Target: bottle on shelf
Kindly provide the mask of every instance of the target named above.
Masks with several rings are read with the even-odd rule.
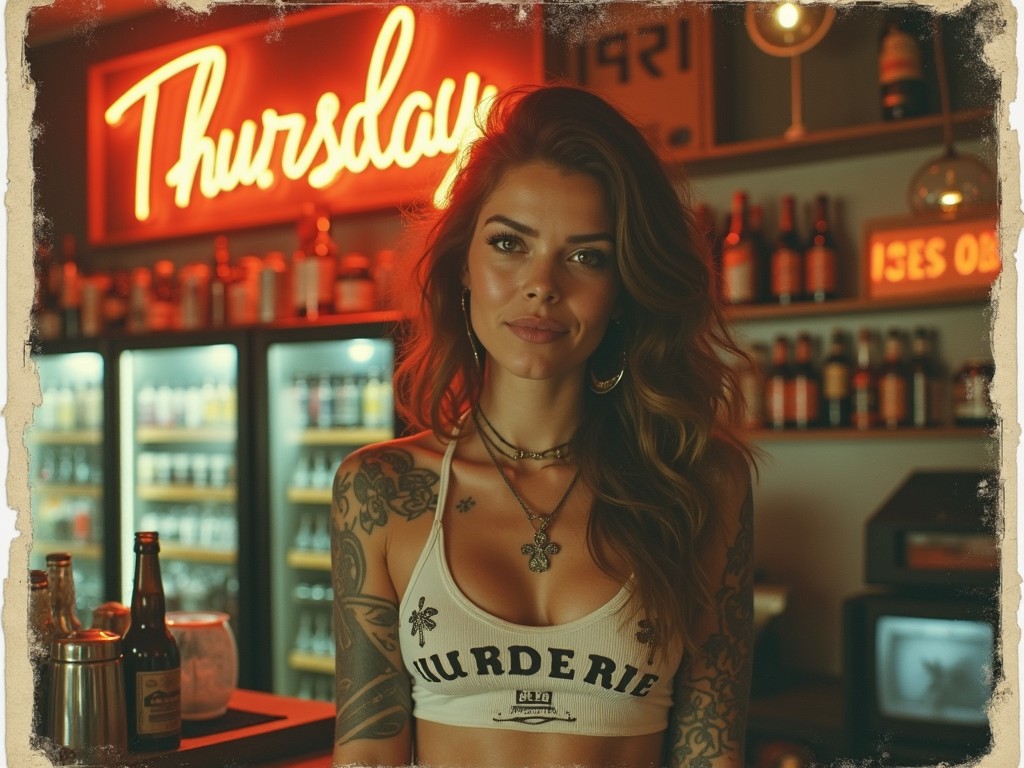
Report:
[[[67,234],[62,239],[62,251],[61,266],[62,272],[60,305],[61,305],[63,332],[66,338],[78,338],[81,334],[81,280],[76,259],[76,240],[73,235]]]
[[[940,381],[936,368],[931,338],[929,332],[923,328],[918,328],[914,331],[911,343],[911,357],[909,369],[910,409],[910,424],[915,427],[922,428],[934,426],[939,423],[939,414],[938,410]]]
[[[228,239],[223,235],[215,237],[213,263],[209,280],[208,299],[208,325],[212,328],[218,328],[226,326],[228,321],[228,298],[232,276],[231,256]]]
[[[764,376],[768,360],[768,350],[763,344],[753,343],[748,350],[749,360],[742,360],[737,370],[737,386],[742,399],[742,409],[740,415],[741,426],[746,429],[755,429],[762,428],[765,423],[764,405],[765,401]]]
[[[747,194],[743,191],[736,191],[733,196],[729,229],[723,241],[721,251],[721,286],[722,300],[727,304],[746,304],[756,301],[757,268],[755,244],[749,229]]]
[[[362,408],[361,393],[354,377],[351,373],[346,373],[335,379],[335,390],[333,419],[335,427],[358,427],[362,420]]]
[[[811,300],[821,302],[835,298],[837,291],[837,268],[838,254],[829,221],[829,199],[827,195],[820,194],[815,197],[812,235],[804,254],[804,294]]]
[[[148,531],[135,533],[134,551],[136,555],[134,581],[131,603],[131,624],[123,639],[125,686],[128,720],[128,744],[131,751],[173,750],[179,746],[181,737],[180,654],[176,641],[167,628],[165,622],[166,606],[159,561],[159,538],[157,532]]]
[[[42,341],[59,339],[63,333],[63,320],[60,303],[62,290],[62,270],[50,244],[45,242],[36,245],[36,265],[37,281],[34,312],[37,334]]]
[[[850,426],[850,399],[852,368],[847,350],[846,339],[842,329],[833,329],[828,354],[822,365],[823,421],[824,425],[833,428],[841,428]]]
[[[859,329],[856,343],[856,364],[851,383],[851,424],[856,429],[869,429],[876,426],[878,418],[877,395],[877,380],[874,363],[872,335],[870,329]]]
[[[993,426],[994,416],[990,392],[994,374],[994,364],[990,361],[972,358],[965,361],[963,365],[956,374],[953,381],[953,409],[954,423],[958,426]]]
[[[166,331],[179,327],[177,286],[174,263],[168,259],[160,259],[153,264],[153,272],[152,293],[148,308],[148,329],[155,331]]]
[[[72,566],[72,556],[65,551],[46,554],[46,562],[51,601],[51,608],[56,636],[64,637],[82,628],[82,623],[77,613],[74,577]]]
[[[764,206],[758,203],[750,205],[748,218],[750,234],[754,251],[754,302],[765,300],[770,294],[770,283],[771,279],[770,270],[772,245],[767,236],[766,231]]]
[[[371,311],[376,307],[375,286],[368,258],[359,252],[349,252],[341,259],[335,280],[334,311],[338,313]]]
[[[802,331],[797,337],[794,349],[794,360],[792,370],[793,411],[792,424],[796,429],[806,429],[818,426],[820,421],[821,383],[820,377],[812,362],[812,345],[810,336]]]
[[[878,407],[880,424],[888,428],[906,427],[909,423],[909,377],[905,362],[904,342],[900,332],[892,328],[887,334],[883,350],[883,363],[878,375]]]
[[[129,333],[143,333],[149,330],[149,317],[148,312],[150,300],[152,281],[152,274],[148,267],[136,267],[131,270],[131,283],[128,312],[126,320],[126,327]]]
[[[771,252],[770,263],[770,290],[769,295],[772,301],[779,304],[788,304],[803,298],[803,263],[802,250],[796,230],[795,211],[795,198],[791,195],[787,195],[782,198],[781,204],[778,234]]]
[[[923,115],[926,111],[926,86],[923,71],[922,52],[920,44],[911,31],[905,17],[905,10],[897,8],[889,15],[883,29],[879,49],[879,84],[881,113],[884,120],[899,120]]]
[[[765,381],[765,421],[767,426],[776,429],[785,429],[793,424],[793,380],[790,365],[790,343],[786,337],[780,335],[775,338],[772,348],[771,366]]]
[[[48,733],[49,665],[51,644],[56,636],[56,628],[53,619],[48,575],[46,571],[33,569],[30,574],[29,619],[29,652],[33,675],[33,705],[32,732],[35,737],[42,737]]]
[[[113,271],[109,285],[102,302],[103,325],[110,332],[120,332],[126,329],[130,303],[131,287],[131,272],[126,269],[118,269]]]

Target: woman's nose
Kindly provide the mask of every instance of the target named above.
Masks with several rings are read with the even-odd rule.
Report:
[[[557,300],[559,294],[554,266],[549,259],[538,258],[533,260],[525,285],[525,296],[532,300],[539,300],[545,303],[549,303]]]

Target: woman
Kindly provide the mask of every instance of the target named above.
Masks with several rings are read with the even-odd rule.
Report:
[[[751,515],[749,453],[724,427],[734,382],[719,352],[736,353],[716,302],[707,249],[659,161],[636,127],[600,98],[575,88],[549,85],[499,96],[429,236],[413,288],[421,300],[395,384],[405,420],[426,431],[354,453],[339,467],[332,494],[337,716],[334,765],[521,766],[741,766],[751,647]]]

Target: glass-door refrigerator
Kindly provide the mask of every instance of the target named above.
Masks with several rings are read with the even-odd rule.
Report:
[[[266,457],[267,466],[257,468],[269,535],[264,541],[268,566],[264,587],[270,595],[266,620],[271,632],[265,684],[276,693],[310,699],[332,700],[334,667],[330,539],[331,487],[337,467],[347,455],[362,446],[392,438],[396,433],[392,380],[395,355],[394,321],[372,319],[385,313],[354,317],[351,323],[263,332],[254,343],[253,360],[265,368],[255,378],[257,410],[266,416],[257,436],[256,456]]]
[[[108,448],[107,417],[108,398],[107,361],[103,346],[98,342],[69,342],[49,342],[34,354],[42,400],[25,435],[29,462],[28,477],[33,530],[29,558],[29,568],[45,570],[47,553],[66,552],[71,555],[78,613],[84,624],[89,626],[93,609],[104,601],[109,588],[104,562],[105,508],[112,479],[110,467],[105,466]]]
[[[161,334],[144,337],[116,350],[119,414],[120,518],[119,533],[121,600],[130,601],[134,568],[133,533],[149,529],[159,532],[162,578],[168,610],[213,610],[227,613],[238,642],[241,684],[249,684],[252,658],[251,640],[256,637],[247,606],[245,566],[250,530],[249,424],[247,386],[248,345],[246,335],[227,332],[196,335]]]

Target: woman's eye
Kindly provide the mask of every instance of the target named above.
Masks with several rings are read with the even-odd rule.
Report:
[[[582,249],[572,253],[569,259],[584,266],[595,267],[604,266],[607,262],[607,257],[605,253],[596,249]]]
[[[486,240],[487,244],[497,250],[504,253],[512,253],[521,250],[521,242],[519,238],[513,235],[501,233],[489,236]]]

